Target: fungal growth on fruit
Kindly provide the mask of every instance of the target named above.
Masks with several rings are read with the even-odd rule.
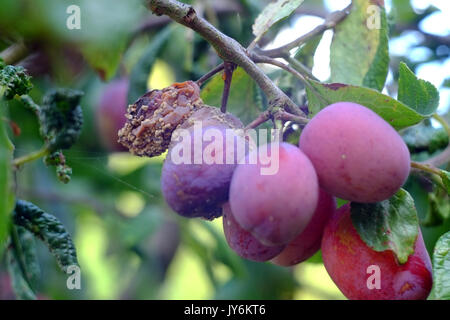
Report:
[[[200,97],[200,90],[197,84],[192,81],[188,81],[181,83],[176,83],[168,87],[161,90],[152,90],[141,97],[133,104],[129,106],[126,115],[127,121],[124,127],[119,130],[119,142],[127,148],[132,154],[151,157],[159,155],[166,151],[170,143],[170,139],[173,131],[189,117],[194,111],[199,109],[203,106],[203,102]]]
[[[415,244],[415,252],[410,256],[405,264],[399,264],[393,252],[389,250],[378,252],[367,246],[361,238],[352,223],[350,213],[350,204],[347,204],[338,209],[328,222],[324,232],[321,246],[324,265],[331,278],[346,297],[350,299],[365,300],[418,300],[428,298],[432,285],[432,271],[430,258],[425,247],[421,232],[420,232]]]
[[[315,168],[322,188],[337,197],[356,202],[370,203],[386,200],[395,194],[405,182],[409,174],[410,168],[410,155],[407,147],[399,134],[383,119],[371,110],[359,104],[348,102],[338,102],[323,109],[307,124],[301,135],[299,145],[301,150],[309,157]]]

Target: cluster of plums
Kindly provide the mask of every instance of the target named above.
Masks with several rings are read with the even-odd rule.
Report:
[[[177,164],[172,159],[174,149],[187,150],[179,147],[186,141],[178,139],[177,130],[183,129],[193,135],[193,120],[203,121],[202,133],[212,128],[223,135],[224,141],[227,129],[243,128],[241,122],[230,114],[220,114],[217,108],[203,106],[198,96],[198,89],[192,82],[174,86],[171,90],[169,105],[170,110],[179,110],[181,105],[187,105],[193,111],[182,122],[170,128],[173,132],[162,171],[161,182],[163,196],[173,210],[184,217],[212,219],[223,215],[224,234],[229,245],[240,257],[255,261],[269,261],[280,266],[291,266],[306,260],[321,249],[325,267],[333,280],[348,299],[426,299],[432,287],[431,263],[420,232],[415,245],[415,251],[404,264],[399,264],[392,251],[376,252],[365,244],[352,224],[350,213],[352,202],[371,203],[382,201],[392,197],[401,187],[408,177],[410,168],[410,157],[408,149],[400,136],[385,120],[369,109],[361,105],[349,102],[341,102],[329,105],[312,118],[302,131],[298,146],[282,142],[276,144],[278,169],[274,174],[262,174],[261,168],[266,165],[256,155],[256,163],[235,160],[232,164],[205,163]],[[150,140],[151,134],[141,133],[147,129],[139,120],[127,132],[127,146],[143,142],[136,135],[141,134]],[[380,271],[380,288],[372,288],[367,285],[368,266],[377,266]],[[236,157],[235,144],[225,145],[212,156],[224,163],[228,153]],[[253,150],[249,149],[245,157],[249,159],[262,148],[271,149],[266,145],[261,145]],[[348,200],[347,204],[337,208],[335,197]],[[138,116],[141,104],[132,108],[133,118]],[[162,97],[165,93],[155,92],[147,97]],[[195,97],[194,109],[186,100]],[[233,140],[246,139],[237,132]],[[188,156],[194,159],[194,152]]]

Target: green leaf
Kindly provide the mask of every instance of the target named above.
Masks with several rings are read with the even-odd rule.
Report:
[[[126,44],[125,39],[120,39],[115,43],[102,46],[96,43],[92,43],[84,44],[80,47],[82,53],[84,57],[89,64],[98,74],[102,80],[107,81],[111,79],[115,74],[122,58],[123,51],[125,50]]]
[[[444,185],[446,189],[448,194],[450,195],[450,172],[443,170],[441,170],[440,175],[440,176],[442,179]]]
[[[45,212],[33,204],[23,200],[17,200],[14,215],[14,223],[25,228],[45,243],[56,259],[61,269],[65,272],[69,266],[78,265],[75,247],[70,236],[58,219],[52,215]]]
[[[9,249],[7,252],[7,267],[11,280],[12,287],[17,299],[24,300],[36,300],[36,297],[33,291],[30,287],[28,283],[25,279],[19,264],[13,251],[15,249]]]
[[[393,251],[397,258],[399,263],[403,264],[407,261],[410,254],[414,253],[414,247],[419,231],[419,223],[414,201],[407,191],[400,189],[394,196],[387,200],[376,203],[351,203],[351,219],[362,240],[371,248],[379,252],[387,250]]]
[[[313,67],[314,61],[314,55],[317,48],[322,38],[323,34],[319,34],[308,41],[302,46],[298,49],[294,56],[294,58],[298,60],[301,63],[310,69],[314,68]]]
[[[405,63],[401,62],[399,66],[398,95],[398,100],[415,110],[422,115],[426,116],[430,116],[435,112],[439,105],[439,92],[430,82],[417,78],[413,72],[408,67]]]
[[[394,127],[398,130],[414,125],[422,121],[425,117],[409,107],[398,101],[386,95],[380,93],[372,89],[357,86],[341,84],[342,83],[323,84],[313,80],[308,80],[307,94],[309,105],[309,109],[311,113],[315,114],[330,104],[343,101],[358,103],[367,107],[375,112]]]
[[[256,37],[254,41],[257,42],[269,29],[273,25],[279,21],[289,16],[302,4],[304,0],[278,0],[275,2],[271,3],[265,7],[263,11],[259,15],[256,19],[252,27],[253,33]]]
[[[450,300],[450,232],[447,232],[439,238],[434,248],[433,261],[434,294],[437,299],[444,300]]]
[[[148,76],[155,61],[157,57],[162,50],[164,46],[172,35],[174,28],[171,24],[161,31],[157,33],[148,46],[145,50],[138,62],[134,66],[130,75],[130,82],[128,96],[128,100],[129,104],[133,103],[141,96],[147,92],[147,82]]]
[[[353,0],[351,13],[340,23],[336,26],[330,50],[330,59],[331,81],[336,82],[368,87],[380,91],[383,89],[388,71],[389,60],[388,47],[388,30],[385,9],[375,1],[361,0]]]
[[[41,132],[48,145],[48,149],[52,152],[61,149],[68,149],[76,142],[81,132],[83,121],[83,116],[80,101],[83,94],[81,91],[66,89],[55,89],[46,94],[43,100],[43,104],[40,115]]]
[[[238,117],[245,125],[249,123],[257,117],[263,109],[261,92],[251,77],[241,68],[237,68],[233,74],[229,97],[227,105],[227,111]],[[221,105],[222,93],[224,85],[224,82],[221,74],[217,74],[201,89],[201,97],[206,104],[217,107]]]
[[[444,149],[449,143],[449,138],[447,133],[445,129],[441,128],[435,128],[432,126],[430,121],[426,120],[420,124],[407,129],[403,133],[402,131],[402,136],[411,153],[427,152],[428,154],[432,154],[437,151]]]
[[[6,122],[1,119],[5,116],[6,110],[4,104],[4,100],[0,97],[0,199],[2,199],[0,202],[0,256],[3,248],[3,245],[7,238],[9,222],[11,213],[14,207],[14,194],[13,189],[12,166],[13,152],[14,148],[9,139],[7,133],[5,126]]]

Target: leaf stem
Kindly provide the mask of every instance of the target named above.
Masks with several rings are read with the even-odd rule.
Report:
[[[20,61],[28,55],[29,51],[29,49],[25,46],[23,42],[19,42],[12,45],[1,52],[0,53],[0,58],[4,60],[4,61],[7,65],[11,65],[16,63]]]
[[[433,174],[440,175],[441,171],[441,170],[429,164],[419,162],[411,161],[411,167],[415,169],[416,169]]]
[[[13,167],[18,168],[24,164],[28,162],[30,162],[36,160],[49,154],[49,150],[48,150],[47,146],[43,146],[41,149],[21,157],[17,158],[13,160]]]
[[[433,116],[433,118],[439,122],[446,131],[449,137],[450,137],[450,126],[444,118],[436,113],[434,113]]]

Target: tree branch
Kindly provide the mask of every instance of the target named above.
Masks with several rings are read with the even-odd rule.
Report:
[[[175,21],[195,31],[211,44],[216,51],[219,57],[225,61],[232,62],[241,67],[253,78],[265,94],[269,102],[269,109],[276,106],[285,108],[288,111],[297,115],[304,115],[298,106],[271,81],[271,80],[249,57],[246,50],[235,40],[222,33],[207,21],[198,16],[193,8],[189,5],[173,0],[146,0],[147,4],[151,11],[157,15],[167,15]]]
[[[266,50],[261,50],[257,53],[270,57],[282,57],[286,54],[288,54],[290,50],[299,46],[315,36],[322,33],[327,30],[336,26],[340,22],[350,13],[351,5],[342,10],[333,12],[325,19],[324,23],[318,26],[309,32],[303,35],[289,43],[280,47],[274,49]]]

